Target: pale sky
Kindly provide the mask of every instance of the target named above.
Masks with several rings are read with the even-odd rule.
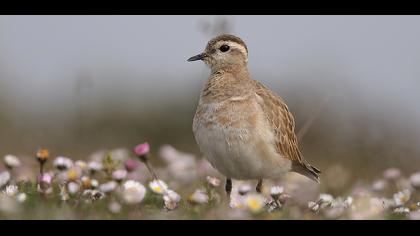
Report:
[[[173,93],[187,92],[197,88],[204,81],[208,71],[201,62],[187,63],[187,58],[200,52],[211,37],[200,30],[200,20],[214,20],[215,16],[0,16],[0,60],[2,71],[0,81],[5,82],[16,96],[12,99],[25,111],[33,107],[57,105],[69,103],[74,95],[74,80],[83,70],[94,76],[98,91],[107,91],[112,95],[124,94],[129,102],[134,102],[139,93],[167,96]],[[276,88],[287,89],[290,83],[302,84],[305,88],[316,87],[328,80],[326,89],[352,91],[358,101],[373,108],[382,107],[398,107],[414,118],[420,118],[420,107],[418,103],[420,96],[420,16],[229,16],[233,23],[233,33],[243,38],[249,49],[249,67],[255,78]]]

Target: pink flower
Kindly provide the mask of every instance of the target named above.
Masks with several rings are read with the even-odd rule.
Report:
[[[125,169],[129,172],[131,172],[137,169],[139,165],[139,164],[136,160],[132,159],[127,159],[127,161],[126,159],[124,163]]]
[[[149,144],[146,141],[145,143],[139,144],[134,148],[134,152],[139,156],[143,156],[147,154],[149,152],[150,148]]]
[[[51,175],[47,173],[42,174],[44,175],[39,175],[38,178],[38,182],[41,183],[51,184],[52,179],[52,175]]]
[[[112,175],[113,179],[117,181],[121,181],[126,178],[127,174],[127,171],[123,169],[119,169],[121,170],[117,170],[112,173]]]

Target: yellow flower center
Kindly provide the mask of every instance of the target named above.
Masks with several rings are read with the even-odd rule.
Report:
[[[254,198],[251,198],[247,200],[247,204],[251,211],[258,211],[260,210],[262,206],[261,202]]]
[[[71,169],[67,171],[67,178],[72,181],[73,181],[77,179],[77,171],[75,169]]]
[[[155,191],[159,193],[163,191],[162,190],[161,187],[157,185],[158,186],[154,186],[153,189]]]

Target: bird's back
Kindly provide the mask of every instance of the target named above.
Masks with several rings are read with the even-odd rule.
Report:
[[[294,171],[304,175],[318,182],[319,182],[319,178],[318,174],[321,173],[318,169],[310,165],[304,158],[299,149],[298,140],[295,131],[295,122],[293,116],[289,110],[288,107],[282,98],[258,81],[252,80],[254,90],[258,97],[259,102],[272,129],[275,135],[276,141],[276,150],[283,156],[291,160],[292,162],[292,171]]]

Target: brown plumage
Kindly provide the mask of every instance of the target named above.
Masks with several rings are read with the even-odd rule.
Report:
[[[192,57],[188,61],[202,60],[211,68],[211,73],[203,88],[193,123],[193,131],[198,145],[209,161],[214,167],[227,177],[226,190],[229,194],[230,178],[243,179],[259,179],[257,191],[261,190],[262,179],[278,177],[282,174],[291,171],[299,173],[319,183],[319,170],[307,163],[299,149],[298,142],[295,132],[295,123],[293,117],[284,101],[275,93],[256,80],[252,80],[247,67],[248,55],[248,50],[244,42],[238,37],[231,35],[221,35],[209,41],[204,52]]]
[[[274,132],[277,139],[276,146],[277,151],[292,161],[292,171],[302,174],[318,182],[319,182],[319,175],[321,171],[307,162],[303,156],[299,149],[297,137],[295,133],[295,124],[293,116],[284,102],[280,97],[258,81],[252,80],[257,95],[261,97],[261,105]]]

